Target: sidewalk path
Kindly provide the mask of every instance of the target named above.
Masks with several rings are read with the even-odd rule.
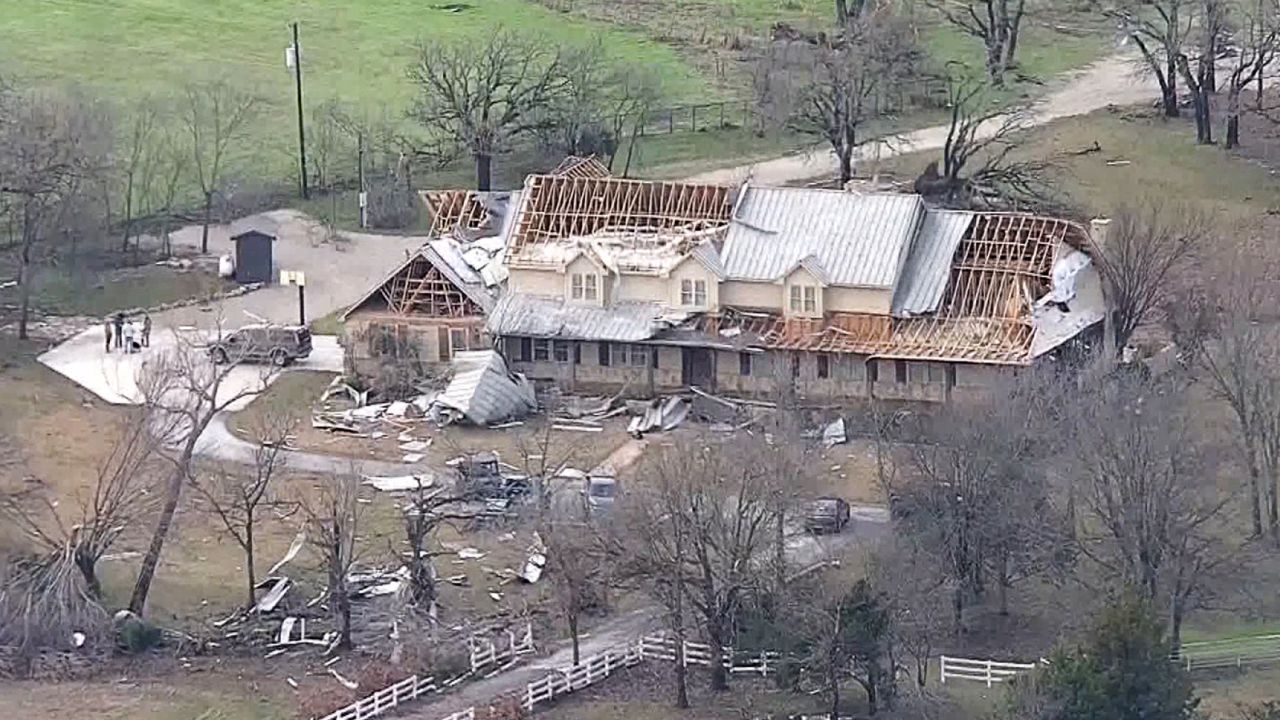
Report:
[[[1153,79],[1139,74],[1132,58],[1122,53],[1098,61],[1059,80],[1060,86],[1034,105],[1026,122],[1027,127],[1045,124],[1056,119],[1086,114],[1111,105],[1133,105],[1158,98],[1158,87]],[[777,186],[833,176],[839,171],[835,157],[824,145],[809,152],[757,163],[703,173],[687,178],[688,182],[739,184],[749,179],[756,185]],[[882,159],[905,153],[942,148],[949,128],[944,125],[926,128],[908,133],[891,143],[876,141],[860,147],[855,151],[854,164],[877,157]],[[979,128],[979,137],[988,136],[1000,126],[998,117]]]

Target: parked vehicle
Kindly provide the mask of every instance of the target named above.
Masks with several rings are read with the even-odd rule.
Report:
[[[840,533],[850,520],[850,507],[847,501],[837,497],[820,497],[810,502],[806,509],[804,520],[804,527],[807,532],[818,534],[828,532]]]
[[[231,362],[267,362],[282,367],[309,356],[312,350],[312,338],[308,328],[301,326],[258,325],[245,326],[211,343],[208,347],[209,356],[216,365]]]
[[[517,474],[504,474],[501,470],[498,455],[490,451],[461,456],[447,462],[457,472],[456,489],[458,494],[465,497],[491,499],[513,499],[530,495],[532,488],[528,477]]]
[[[587,479],[586,492],[588,507],[591,513],[607,513],[612,510],[617,496],[617,479],[611,474],[600,473],[589,475]]]

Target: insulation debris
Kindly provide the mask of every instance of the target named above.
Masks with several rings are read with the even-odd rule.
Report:
[[[259,590],[270,585],[270,589],[257,603],[254,609],[260,613],[268,613],[274,610],[292,586],[292,580],[286,577],[269,577],[258,584]]]
[[[434,478],[427,475],[415,474],[402,476],[363,476],[363,484],[384,492],[404,492],[429,488],[434,485]]]
[[[847,442],[847,438],[845,422],[843,418],[839,418],[824,427],[822,434],[822,441],[824,446],[829,448]]]
[[[274,575],[280,568],[294,559],[298,554],[305,543],[306,534],[305,529],[301,529],[296,535],[290,546],[282,558],[268,570],[268,576]]]

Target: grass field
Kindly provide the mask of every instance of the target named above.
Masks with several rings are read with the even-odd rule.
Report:
[[[643,3],[596,0],[490,0],[462,2],[399,0],[353,3],[330,0],[143,0],[47,0],[37,3],[0,0],[6,22],[0,24],[0,57],[6,76],[21,83],[73,85],[125,105],[146,96],[174,98],[192,81],[222,77],[261,95],[266,103],[248,141],[231,151],[232,176],[243,181],[285,184],[295,177],[294,79],[284,66],[284,49],[290,41],[289,22],[300,22],[303,53],[305,104],[311,108],[332,99],[388,117],[400,117],[414,91],[404,74],[419,38],[478,39],[499,24],[541,39],[573,44],[601,40],[614,59],[646,67],[661,78],[665,106],[749,96],[748,57],[777,21],[812,30],[827,30],[832,23],[829,0],[651,0]],[[636,165],[637,173],[670,176],[669,164],[690,165],[702,159],[750,158],[796,145],[795,137],[761,140],[740,132],[686,133],[686,139],[650,143]],[[1022,40],[1022,73],[1045,79],[1105,52],[1103,35],[1066,35],[1031,25]],[[925,19],[926,44],[937,63],[958,59],[979,68],[982,49],[975,39]],[[458,185],[471,181],[465,166],[453,178],[444,172],[418,182]],[[1036,92],[1036,85],[1023,85],[1014,94]]]

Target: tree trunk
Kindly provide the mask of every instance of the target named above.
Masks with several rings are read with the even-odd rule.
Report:
[[[707,623],[707,631],[711,657],[710,672],[710,689],[714,692],[721,692],[728,689],[727,671],[722,656],[722,649],[726,646],[721,618],[717,617]]]
[[[993,29],[993,36],[987,39],[986,44],[987,57],[986,64],[990,82],[993,87],[999,88],[1004,86],[1004,75],[1005,67],[1004,63],[1005,45]]]
[[[571,638],[572,648],[572,662],[575,667],[580,664],[580,644],[578,624],[578,615],[575,611],[567,614],[567,623]]]
[[[1177,75],[1176,58],[1171,56],[1166,62],[1165,81],[1162,85],[1162,95],[1161,100],[1165,117],[1176,117],[1180,116],[1177,93]]]
[[[491,177],[492,155],[487,153],[478,153],[474,156],[476,169],[476,174],[477,190],[482,191],[487,191],[491,189]]]
[[[20,310],[18,332],[18,337],[23,340],[28,339],[28,327],[30,306],[31,288],[33,277],[30,255],[31,241],[27,236],[29,231],[25,228],[30,223],[24,220],[23,240],[20,255],[19,274],[18,278]]]
[[[828,661],[828,680],[830,687],[832,701],[830,718],[833,720],[839,719],[840,693],[840,689],[838,669],[834,662]]]
[[[1184,603],[1176,591],[1172,597],[1171,608],[1170,637],[1171,648],[1173,652],[1179,651],[1181,646],[1181,629],[1183,621],[1184,609]]]
[[[873,716],[878,712],[878,699],[879,673],[876,665],[872,664],[868,669],[868,677],[864,688],[866,692],[868,705],[868,715]]]
[[[1246,440],[1246,448],[1250,478],[1250,508],[1253,532],[1254,537],[1260,537],[1263,532],[1260,495],[1261,481],[1261,473],[1257,458],[1256,440],[1249,436]]]
[[[953,591],[952,601],[953,619],[957,633],[963,633],[964,628],[962,623],[964,603],[963,594],[963,583],[958,582]]]
[[[850,144],[836,149],[836,153],[839,165],[839,177],[841,188],[853,178],[853,164],[852,160],[853,146]]]
[[[143,558],[129,605],[129,610],[139,616],[143,616],[149,592],[168,533],[179,502],[185,473],[180,469],[173,472],[166,498],[146,553]]]
[[[675,704],[678,709],[686,709],[690,707],[687,688],[687,667],[685,659],[685,636],[683,628],[682,589],[677,588],[676,608],[673,617],[675,649],[675,667],[676,699]]]
[[[1017,66],[1016,55],[1020,33],[1020,25],[1024,15],[1025,9],[1025,0],[1017,0],[1017,8],[1009,23],[1005,43],[1005,51],[1004,66],[1008,68]]]
[[[1008,591],[1010,582],[1009,577],[1009,559],[1007,550],[1000,553],[999,570],[997,579],[998,585],[998,592],[999,614],[1002,616],[1008,616]]]
[[[204,193],[204,203],[202,224],[201,247],[201,254],[208,254],[208,246],[209,228],[211,221],[211,211],[213,194],[211,190]]]
[[[254,564],[254,531],[252,519],[252,510],[247,515],[251,520],[246,523],[244,549],[245,554],[248,600],[248,608],[252,609],[256,603],[256,576]]]
[[[839,28],[844,28],[847,26],[849,19],[847,0],[835,0],[836,21]]]
[[[96,557],[88,553],[77,550],[74,556],[74,560],[77,568],[81,573],[90,596],[99,601],[102,597],[102,590],[100,581],[96,573]]]

